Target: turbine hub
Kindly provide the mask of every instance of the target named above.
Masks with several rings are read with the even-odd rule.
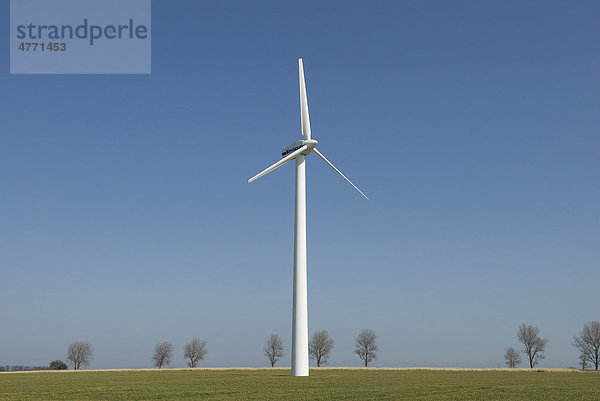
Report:
[[[305,144],[308,148],[307,149],[303,154],[307,155],[315,148],[318,143],[317,141],[313,139],[308,139],[310,140],[302,140],[304,146]]]

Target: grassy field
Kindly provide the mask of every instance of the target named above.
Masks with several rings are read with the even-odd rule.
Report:
[[[0,401],[89,400],[255,400],[517,400],[538,400],[542,401],[565,400],[600,400],[600,373],[569,371],[442,370],[330,369],[311,369],[311,376],[304,378],[291,378],[289,369],[230,369],[224,370],[210,369],[174,370],[100,371],[13,373],[0,374]]]

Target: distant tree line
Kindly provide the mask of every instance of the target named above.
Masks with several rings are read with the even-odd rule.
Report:
[[[81,366],[88,366],[93,358],[93,348],[89,343],[83,342],[75,342],[68,345],[66,359],[68,363],[72,365],[73,369],[77,370],[81,368]],[[27,371],[50,370],[67,370],[69,365],[61,360],[55,360],[50,362],[48,366],[25,366],[21,365],[5,366],[0,366],[0,372],[5,371]]]
[[[581,370],[587,370],[588,368],[599,369],[600,361],[600,322],[595,321],[585,323],[583,328],[579,335],[574,337],[573,345],[580,351],[578,362]],[[521,324],[518,328],[516,338],[522,345],[521,352],[525,356],[530,368],[534,368],[541,360],[545,358],[546,345],[548,344],[548,339],[540,337],[538,328],[527,324]],[[506,365],[510,368],[514,368],[522,362],[519,351],[512,347],[508,347],[505,352],[504,357]]]
[[[537,366],[541,360],[545,358],[546,347],[549,340],[540,336],[540,330],[536,327],[523,323],[517,329],[516,337],[521,346],[520,351],[511,346],[506,349],[504,355],[505,364],[510,368],[514,368],[523,362],[522,353],[530,368]],[[574,338],[573,344],[579,351],[579,363],[581,370],[593,369],[597,371],[600,366],[600,322],[596,321],[585,322],[583,329]],[[322,330],[312,334],[309,343],[309,357],[315,361],[317,368],[327,364],[335,343],[326,330]],[[369,329],[365,329],[359,333],[356,339],[354,352],[361,360],[366,368],[371,362],[377,358],[378,349],[375,332]],[[88,342],[75,342],[68,345],[66,360],[76,371],[83,366],[89,366],[93,356],[93,348]],[[194,339],[184,345],[183,356],[189,367],[195,368],[208,352],[206,340]],[[263,351],[272,368],[284,355],[284,346],[281,337],[277,334],[271,334],[268,338]],[[163,342],[155,345],[152,358],[154,366],[158,368],[168,367],[173,361],[173,345],[169,342]],[[10,365],[0,366],[0,372],[36,371],[43,370],[68,370],[67,364],[61,360],[55,360],[44,366]]]
[[[313,333],[309,341],[309,355],[311,359],[315,360],[318,368],[327,364],[332,351],[334,347],[334,340],[330,338],[327,331],[324,330]],[[376,343],[376,334],[371,330],[365,328],[358,336],[356,340],[356,347],[354,352],[358,355],[363,362],[365,367],[377,357],[376,353],[378,350]],[[277,362],[283,355],[284,347],[281,338],[278,334],[271,334],[267,340],[266,346],[262,349],[269,362],[273,368]]]
[[[332,351],[334,347],[334,340],[330,338],[327,331],[323,330],[318,332],[313,333],[309,341],[309,355],[311,359],[314,359],[318,367],[327,364]],[[357,336],[355,353],[362,359],[365,367],[377,357],[376,352],[378,348],[376,344],[376,334],[371,330],[364,330]],[[184,346],[184,357],[187,361],[187,365],[193,368],[197,367],[199,361],[203,360],[208,351],[206,341],[198,339],[193,339]],[[281,337],[277,334],[270,334],[263,349],[263,353],[273,368],[284,355],[284,346]],[[174,354],[174,348],[171,342],[166,341],[155,345],[152,358],[154,367],[160,368],[169,367],[172,362]]]
[[[184,345],[184,359],[187,360],[187,365],[192,368],[197,367],[199,361],[203,360],[208,351],[206,340],[194,339]],[[173,345],[169,342],[163,342],[155,345],[153,357],[152,358],[154,366],[158,368],[168,367],[171,363],[173,358]]]
[[[50,370],[49,366],[38,366],[18,365],[7,365],[3,366],[0,366],[0,372],[9,372],[30,371],[35,371]]]
[[[67,364],[60,360],[50,362],[49,366],[38,366],[16,365],[10,365],[0,366],[0,372],[7,372],[30,371],[55,370],[67,370],[68,367]]]

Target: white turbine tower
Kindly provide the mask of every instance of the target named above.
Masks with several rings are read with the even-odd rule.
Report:
[[[305,139],[296,142],[282,150],[282,159],[248,180],[249,183],[276,169],[292,159],[296,160],[296,176],[294,247],[293,303],[291,372],[292,376],[309,376],[308,329],[307,296],[307,257],[306,234],[306,190],[305,167],[305,158],[312,150],[347,181],[367,199],[366,195],[361,191],[316,149],[317,141],[311,138],[311,132],[302,59],[299,59],[300,110],[301,114],[301,124],[302,134]]]

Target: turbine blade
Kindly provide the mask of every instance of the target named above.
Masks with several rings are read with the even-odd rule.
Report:
[[[308,148],[306,144],[295,151],[280,160],[247,181],[249,183],[276,169],[284,164],[290,160],[294,159],[297,156]]]
[[[301,126],[303,135],[307,140],[311,140],[311,132],[309,115],[305,82],[303,64],[302,59],[299,59],[299,75],[300,97]]]
[[[330,166],[338,173],[349,183],[362,195],[368,200],[369,198],[357,187],[338,169],[322,154],[315,148],[312,150],[320,157]]]

